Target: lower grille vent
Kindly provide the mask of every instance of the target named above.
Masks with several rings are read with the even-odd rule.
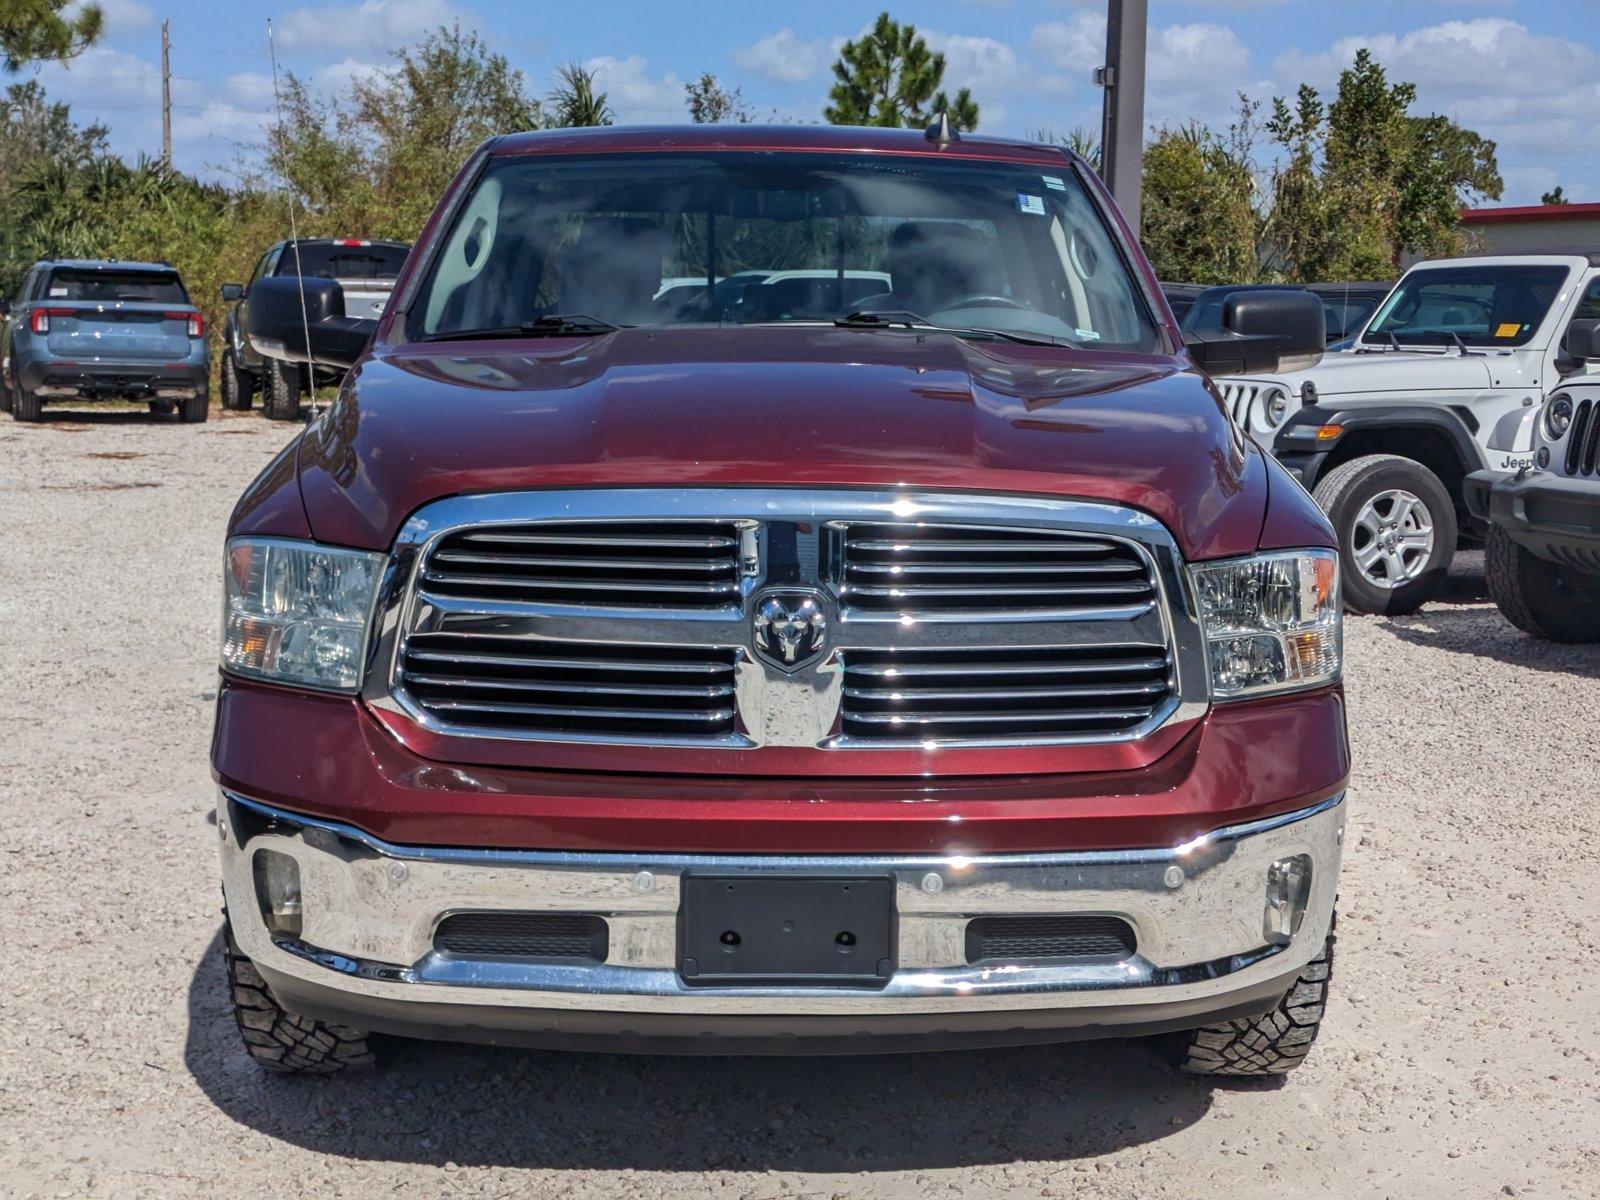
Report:
[[[581,914],[492,912],[453,913],[442,920],[436,930],[434,942],[436,951],[461,957],[562,959],[604,962],[608,951],[608,927],[602,918]]]
[[[519,732],[614,737],[706,739],[729,734],[735,729],[734,650],[618,644],[581,644],[488,635],[429,633],[409,637],[401,655],[399,684],[424,711],[445,725]]]
[[[1100,915],[1050,915],[1046,916],[1014,916],[977,918],[968,923],[966,934],[967,961],[973,963],[988,960],[1020,960],[1074,958],[1107,958],[1119,960],[1134,954],[1136,939],[1132,927],[1122,918]]]
[[[1042,739],[1128,732],[1147,722],[1172,694],[1167,651],[1154,645],[1079,647],[880,651],[852,650],[844,654],[843,731],[852,738],[876,741],[964,741],[1023,738]]]

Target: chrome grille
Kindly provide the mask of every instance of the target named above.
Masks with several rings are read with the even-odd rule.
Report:
[[[1165,649],[1144,645],[1076,647],[847,651],[844,655],[842,726],[847,737],[868,741],[918,742],[925,739],[972,741],[1018,738],[1054,739],[1126,732],[1145,723],[1172,694],[1171,663]]]
[[[741,525],[735,522],[675,521],[545,522],[466,529],[447,534],[428,552],[420,578],[425,589],[441,595],[502,602],[712,608],[737,604],[741,596]]]
[[[421,508],[401,531],[380,616],[366,701],[449,737],[588,744],[562,756],[571,769],[622,770],[606,745],[638,747],[652,770],[705,769],[676,749],[751,751],[745,771],[792,775],[806,767],[791,751],[901,750],[921,755],[931,746],[1028,747],[1136,740],[1180,716],[1199,715],[1208,701],[1203,646],[1183,602],[1183,562],[1169,533],[1149,515],[1109,504],[1039,497],[860,489],[752,488],[546,490],[448,498]],[[716,556],[717,593],[670,597],[619,582],[639,563]],[[609,585],[596,597],[556,580],[548,561],[599,555],[609,565],[582,569],[577,583]],[[865,776],[904,772],[903,754],[861,755],[850,766]],[[482,573],[484,550],[517,560],[494,576]],[[796,657],[779,652],[784,637],[817,639]],[[811,605],[803,624],[771,624],[804,605]],[[477,753],[458,741],[439,747],[443,757]],[[1023,758],[984,769],[1036,770]]]
[[[844,525],[839,592],[845,607],[870,611],[946,613],[1028,610],[1068,611],[1078,609],[1152,605],[1157,595],[1147,562],[1130,543],[1076,533],[1034,529],[1022,530],[908,523]]]
[[[429,633],[409,637],[399,661],[398,680],[423,711],[449,725],[538,734],[633,738],[710,738],[734,730],[734,650],[637,645],[565,643],[492,635]]]

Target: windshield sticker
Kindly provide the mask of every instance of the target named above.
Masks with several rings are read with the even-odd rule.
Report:
[[[1089,329],[1075,328],[1074,333],[1080,340],[1093,341],[1099,340],[1101,336],[1099,332]]]
[[[1017,197],[1018,208],[1020,212],[1036,215],[1045,215],[1046,211],[1043,196],[1019,193]]]
[[[1521,331],[1521,325],[1514,323],[1500,323],[1497,328],[1495,334],[1496,338],[1509,338],[1517,336]]]
[[[1041,178],[1046,187],[1052,190],[1061,191],[1066,191],[1066,186],[1064,182],[1061,178],[1047,175]]]

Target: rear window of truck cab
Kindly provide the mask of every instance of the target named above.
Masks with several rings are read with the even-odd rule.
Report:
[[[1077,347],[1152,351],[1160,340],[1148,305],[1102,213],[1065,159],[1058,167],[983,161],[797,152],[677,153],[491,158],[459,209],[407,312],[410,338],[506,336],[541,318],[578,317],[617,326],[820,323],[867,311],[973,332],[993,331]]]

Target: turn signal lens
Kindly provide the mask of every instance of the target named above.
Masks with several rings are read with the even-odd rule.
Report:
[[[221,666],[232,673],[323,690],[353,692],[360,688],[370,621],[384,559],[381,555],[277,539],[236,539],[227,545]]]
[[[1341,436],[1344,431],[1342,425],[1328,424],[1317,427],[1316,436],[1319,441],[1333,440]]]
[[[1206,643],[1213,697],[1220,700],[1323,685],[1339,678],[1342,662],[1342,617],[1339,597],[1337,556],[1332,551],[1309,550],[1268,554],[1213,564],[1198,564],[1190,568]]]

